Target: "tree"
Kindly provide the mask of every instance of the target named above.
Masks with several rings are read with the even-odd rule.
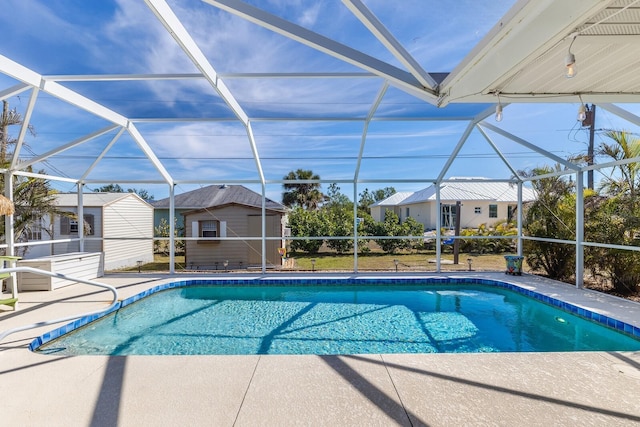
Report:
[[[14,222],[14,240],[23,241],[28,239],[28,230],[39,224],[43,217],[63,214],[55,206],[55,192],[50,186],[49,182],[38,178],[19,176],[14,176],[13,200],[15,205]],[[3,107],[0,119],[0,167],[8,170],[12,156],[11,147],[17,141],[9,136],[9,127],[13,125],[21,125],[23,120],[20,114],[14,109],[10,110],[7,101],[3,101]],[[0,234],[5,237],[5,222],[0,220]],[[5,174],[0,174],[0,183],[4,189]],[[29,247],[22,247],[22,253],[15,254],[23,256]],[[29,130],[34,137],[35,135],[33,128],[29,125]],[[43,231],[51,235],[51,230],[44,229]],[[28,167],[27,172],[33,172],[32,168]]]
[[[383,200],[387,198],[396,193],[395,188],[391,187],[386,187],[382,189],[378,189],[374,191],[369,191],[367,187],[365,190],[359,194],[358,206],[359,210],[370,213],[370,206],[376,202]]]
[[[537,196],[536,200],[528,204],[524,210],[524,229],[527,235],[534,237],[540,237],[567,240],[575,240],[575,202],[574,183],[560,176],[556,176],[531,181]],[[539,241],[532,241],[526,240],[525,249],[528,264],[535,270],[544,270],[549,277],[560,280],[568,280],[573,274],[575,259],[575,249],[574,245]],[[524,176],[532,176],[561,171],[561,166],[557,164],[554,169],[548,166],[535,168],[529,171],[519,172]]]
[[[374,223],[370,230],[371,235],[376,236],[386,236],[390,237],[399,236],[422,236],[424,230],[424,226],[416,221],[412,218],[407,218],[406,224],[401,224],[398,216],[392,210],[386,210],[384,221]],[[384,252],[393,253],[400,249],[410,249],[412,244],[412,239],[374,239]]]
[[[636,208],[640,173],[640,163],[636,162],[628,163],[614,166],[608,180],[603,182],[599,189],[613,196],[625,196],[632,208]],[[604,135],[613,141],[608,144],[603,142],[597,149],[597,155],[606,157],[613,161],[625,160],[635,158],[640,156],[640,139],[634,138],[627,132],[619,131],[608,131]]]
[[[320,184],[316,182],[306,183],[283,183],[284,191],[282,197],[283,205],[293,208],[299,206],[307,210],[316,210],[324,200],[324,196],[320,190]],[[310,170],[297,169],[299,170],[289,172],[283,179],[290,181],[317,181],[321,178]]]
[[[125,191],[119,184],[109,184],[98,188],[93,191],[95,192],[118,193],[124,193]],[[125,192],[134,193],[141,197],[143,200],[150,201],[154,200],[154,196],[150,194],[147,190],[144,189],[128,188]]]
[[[323,212],[318,210],[307,210],[299,206],[295,206],[288,216],[288,222],[291,229],[291,235],[294,237],[317,237],[326,236],[328,233],[327,221]],[[301,251],[314,254],[318,252],[324,241],[323,239],[306,239],[302,240],[291,240],[291,251]]]
[[[166,238],[170,237],[170,227],[166,218],[161,218],[159,225],[154,228],[154,236]],[[154,252],[157,253],[168,254],[170,241],[168,240],[154,240]],[[175,245],[174,247],[175,253],[184,253],[185,240],[179,239],[174,241]],[[174,237],[179,237],[184,230],[177,226],[177,218],[174,218]]]
[[[344,237],[341,239],[331,239],[327,240],[327,246],[339,253],[345,253],[353,249],[353,238],[345,238],[353,235],[353,224],[354,220],[353,211],[353,203],[347,196],[340,192],[340,188],[336,183],[332,183],[329,187],[327,197],[327,202],[323,205],[322,210],[324,213],[327,226],[327,236],[334,237]]]
[[[599,186],[604,197],[596,198],[585,214],[585,240],[625,246],[640,246],[640,205],[637,200],[640,181],[640,165],[637,161],[614,166],[608,180]],[[625,295],[635,292],[640,282],[640,254],[634,251],[593,247],[588,247],[585,251],[586,264],[592,267],[592,273],[603,276],[608,279],[617,293]],[[596,153],[613,161],[632,159],[640,155],[640,140],[631,136],[628,132],[610,131],[604,134],[612,141],[600,144]]]

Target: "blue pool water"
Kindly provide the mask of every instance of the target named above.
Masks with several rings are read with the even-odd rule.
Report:
[[[493,286],[469,285],[378,285],[371,286],[185,286],[154,293],[39,347],[38,352],[60,355],[182,355],[205,354],[318,354],[519,352],[640,350],[640,340],[512,291]]]

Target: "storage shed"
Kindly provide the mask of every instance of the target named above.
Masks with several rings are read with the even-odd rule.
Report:
[[[83,198],[83,208],[85,233],[84,252],[104,252],[104,270],[112,270],[136,265],[138,261],[153,262],[153,207],[134,193],[84,193]],[[53,219],[53,239],[77,239],[79,227],[78,221],[67,216],[58,216]],[[62,193],[57,195],[57,203],[61,211],[77,213],[78,198],[76,193]],[[50,256],[80,251],[78,240],[72,240],[67,242],[52,244]]]

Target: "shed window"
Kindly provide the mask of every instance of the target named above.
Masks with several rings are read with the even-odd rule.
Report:
[[[200,237],[219,237],[219,225],[218,221],[212,220],[208,220],[204,221],[200,221]]]
[[[66,217],[68,216],[60,216],[60,234],[65,235],[78,234],[78,223],[77,219]],[[95,235],[94,219],[94,215],[90,214],[84,214],[84,229],[85,235]]]
[[[492,205],[489,205],[489,218],[497,218],[498,216],[498,206],[494,204],[490,204]]]

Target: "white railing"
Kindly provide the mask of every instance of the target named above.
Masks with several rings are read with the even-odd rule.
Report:
[[[86,316],[90,316],[104,313],[110,311],[119,304],[118,297],[118,293],[115,287],[105,284],[89,280],[76,278],[59,273],[55,273],[30,267],[16,267],[12,268],[0,269],[0,273],[11,273],[26,272],[46,276],[60,278],[76,282],[107,289],[113,293],[113,298],[110,305],[107,308],[99,310],[52,320],[39,322],[10,329],[0,333],[0,342],[6,337],[17,332],[69,321],[78,319]],[[17,287],[17,283],[15,280],[11,285]]]

